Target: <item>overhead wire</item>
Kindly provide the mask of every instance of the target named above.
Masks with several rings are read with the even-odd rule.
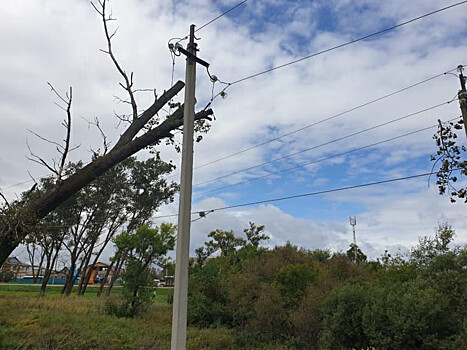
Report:
[[[256,77],[276,70],[280,69],[323,54],[367,39],[381,34],[401,27],[414,22],[433,15],[464,4],[467,3],[467,0],[464,0],[444,7],[416,17],[387,28],[378,31],[358,38],[332,47],[303,57],[271,68],[258,73],[253,74],[240,79],[234,81],[230,83],[230,86],[234,85],[239,83]]]
[[[351,137],[356,136],[369,131],[394,123],[428,111],[432,110],[451,103],[454,100],[450,100],[412,113],[376,125],[341,137],[307,148],[296,152],[279,157],[269,161],[258,164],[224,175],[196,184],[192,187],[198,187],[215,181],[235,175],[246,171],[254,169],[282,160],[316,149],[320,147],[328,145]]]
[[[361,104],[331,116],[304,126],[281,135],[233,153],[214,160],[194,167],[195,170],[202,168],[244,153],[257,148],[297,133],[312,127],[337,118],[357,110],[378,102],[428,82],[450,73],[458,68],[457,67],[447,71],[430,77],[390,93]],[[174,177],[180,175],[180,172],[169,176],[168,178]]]
[[[378,185],[413,179],[417,178],[431,176],[440,172],[435,172],[431,172],[395,178],[365,183],[356,185],[334,188],[326,190],[311,192],[288,196],[249,202],[233,205],[215,208],[207,210],[194,211],[190,214],[198,214],[208,212],[214,212],[237,208],[255,205],[281,201],[325,194],[344,191],[348,190],[361,188]],[[157,219],[173,217],[178,217],[178,214],[171,214],[169,215],[164,215],[160,216],[152,217],[153,220]],[[460,169],[454,169],[456,171]]]
[[[335,154],[303,163],[297,165],[289,168],[283,169],[279,171],[273,172],[260,176],[256,177],[232,184],[227,185],[219,187],[206,191],[199,193],[194,194],[193,197],[197,197],[203,195],[214,192],[244,184],[263,179],[269,177],[287,172],[325,161],[337,158],[353,153],[361,151],[367,149],[389,142],[396,140],[419,133],[425,131],[432,129],[438,126],[438,124],[437,124],[406,133],[380,141],[364,146],[352,149],[341,153]],[[454,119],[448,120],[448,122],[453,121],[459,118],[452,118]]]
[[[234,10],[248,1],[249,0],[243,0],[231,8],[214,18],[201,26],[197,29],[194,31],[197,32],[201,30],[229,13]]]

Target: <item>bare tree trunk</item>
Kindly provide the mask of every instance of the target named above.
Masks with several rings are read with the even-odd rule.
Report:
[[[46,267],[43,279],[42,280],[41,287],[40,291],[39,296],[42,297],[45,295],[45,291],[47,286],[48,280],[47,276],[50,275],[51,266],[53,266],[53,260],[55,259],[51,259],[51,257],[52,253],[50,254],[48,254],[47,259]]]
[[[91,245],[86,253],[86,254],[82,264],[81,271],[81,277],[79,282],[78,289],[76,295],[78,296],[82,296],[82,289],[84,284],[87,285],[89,281],[89,279],[91,275],[93,266],[89,266],[89,264],[92,254],[93,248],[93,244],[92,247]]]
[[[70,266],[70,269],[67,275],[65,283],[62,289],[61,294],[65,296],[70,296],[71,292],[74,282],[76,278],[75,274],[76,266],[76,260],[72,259]]]
[[[26,243],[26,249],[27,251],[30,264],[30,266],[31,264],[33,279],[35,274],[34,269],[35,265],[34,263],[36,250],[36,246],[34,242],[30,243]],[[35,283],[35,279],[33,282]],[[32,245],[32,249],[31,247]]]
[[[54,247],[53,245],[50,251],[50,252],[47,256],[46,270],[45,270],[42,282],[39,296],[40,295],[41,297],[45,295],[46,288],[50,277],[56,262],[58,260],[59,252],[61,248],[61,242],[57,242],[55,248],[55,255],[54,252]]]
[[[42,249],[41,258],[38,267],[37,273],[34,274],[34,269],[33,272],[33,279],[34,277],[33,283],[36,284],[42,268],[45,255],[44,251]]]
[[[124,260],[123,256],[120,260],[119,264],[116,265],[115,272],[112,277],[111,281],[106,292],[106,296],[109,297],[115,283],[120,273],[124,263],[125,258]]]
[[[100,284],[99,289],[97,293],[97,297],[100,297],[102,293],[104,287],[107,281],[111,271],[114,265],[115,261],[112,261],[106,272],[106,273],[103,279]]]

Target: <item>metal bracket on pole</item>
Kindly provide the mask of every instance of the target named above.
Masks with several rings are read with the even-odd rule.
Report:
[[[461,110],[464,123],[464,128],[467,138],[467,102],[466,79],[464,75],[463,74],[464,67],[460,64],[457,69],[459,73],[459,77],[461,86],[461,90],[458,93],[458,97]]]

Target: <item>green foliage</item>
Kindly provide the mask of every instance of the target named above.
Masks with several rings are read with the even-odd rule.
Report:
[[[323,330],[320,336],[320,349],[326,350],[329,349],[365,349],[371,345],[367,340],[362,322],[363,313],[368,300],[367,286],[356,284],[347,284],[331,293],[331,294],[322,307],[323,321]]]
[[[226,309],[228,286],[228,278],[229,272],[225,270],[222,259],[211,259],[201,268],[196,270],[190,276],[189,282],[188,317],[188,322],[205,327],[216,327],[230,324],[231,318]]]
[[[310,257],[320,263],[324,263],[325,262],[329,259],[331,258],[331,254],[329,250],[326,250],[317,249],[313,250],[309,250],[307,253]]]
[[[437,132],[433,137],[438,148],[435,156],[431,156],[431,161],[434,161],[433,169],[440,163],[437,174],[437,183],[440,195],[448,193],[450,197],[451,202],[456,202],[456,198],[463,199],[467,204],[467,188],[457,188],[454,184],[467,175],[467,162],[466,158],[467,152],[467,146],[458,142],[458,132],[464,137],[462,129],[466,127],[462,118],[456,122],[450,122],[442,123],[439,119],[439,127]]]
[[[107,310],[116,316],[133,317],[146,309],[151,300],[154,287],[153,277],[151,276],[150,269],[151,264],[159,264],[165,261],[165,256],[167,252],[173,249],[175,244],[175,225],[163,223],[160,227],[150,228],[147,226],[139,226],[133,235],[125,232],[115,238],[115,243],[119,250],[127,252],[127,262],[126,271],[122,274],[123,286],[123,293],[124,303],[115,306],[109,305]]]
[[[450,225],[446,224],[440,224],[435,230],[435,238],[425,236],[419,239],[419,244],[412,250],[411,255],[411,260],[415,263],[419,265],[426,265],[432,262],[435,257],[445,254],[449,251],[449,245],[455,235],[455,232]]]
[[[450,334],[449,315],[446,311],[447,301],[443,294],[419,279],[408,282],[396,284],[382,288],[375,287],[371,292],[371,298],[364,310],[362,325],[365,331],[367,339],[378,349],[439,349],[439,340]]]
[[[462,348],[467,337],[467,297],[467,248],[456,247],[451,243],[455,233],[449,225],[440,225],[435,232],[435,237],[423,237],[408,257],[384,255],[382,260],[367,263],[365,258],[355,265],[344,252],[331,255],[326,251],[308,251],[289,244],[269,250],[257,248],[246,240],[242,246],[235,246],[235,237],[231,232],[217,231],[211,235],[212,241],[208,246],[215,247],[218,242],[230,242],[224,245],[217,245],[220,256],[203,261],[203,265],[192,266],[190,280],[189,323],[210,327],[227,327],[236,330],[236,348],[250,348],[259,344],[272,344],[282,349],[448,349]],[[221,250],[220,246],[231,248]]]
[[[355,251],[354,244],[352,243],[346,253],[347,256],[350,261],[358,263],[365,262],[367,261],[367,257],[357,246],[357,253],[355,258]]]
[[[294,309],[298,307],[299,303],[305,294],[308,286],[311,283],[315,280],[317,276],[316,272],[312,270],[309,265],[303,264],[289,264],[279,269],[274,278],[273,284],[280,294],[285,307],[287,308]]]
[[[5,269],[6,270],[0,270],[0,282],[4,283],[9,282],[14,277],[14,273]]]
[[[253,222],[249,222],[249,227],[250,228],[244,229],[243,233],[244,232],[247,238],[247,244],[252,246],[256,248],[258,248],[260,242],[264,241],[269,240],[269,236],[263,233],[265,227],[264,225],[256,226]]]

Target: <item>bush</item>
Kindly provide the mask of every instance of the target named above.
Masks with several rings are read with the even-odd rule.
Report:
[[[333,292],[324,305],[322,310],[323,314],[323,323],[319,341],[321,349],[363,349],[369,348],[371,344],[368,341],[362,321],[365,307],[368,305],[368,285],[348,284],[343,287]]]
[[[12,278],[13,280],[14,274],[14,273],[10,271],[2,270],[4,271],[0,271],[0,282],[5,283],[7,283],[11,281]]]
[[[134,310],[131,306],[131,304],[123,302],[124,303],[120,303],[113,301],[107,301],[104,306],[104,311],[107,315],[111,316],[122,317],[127,317],[131,318],[135,316],[136,316],[135,308]]]

